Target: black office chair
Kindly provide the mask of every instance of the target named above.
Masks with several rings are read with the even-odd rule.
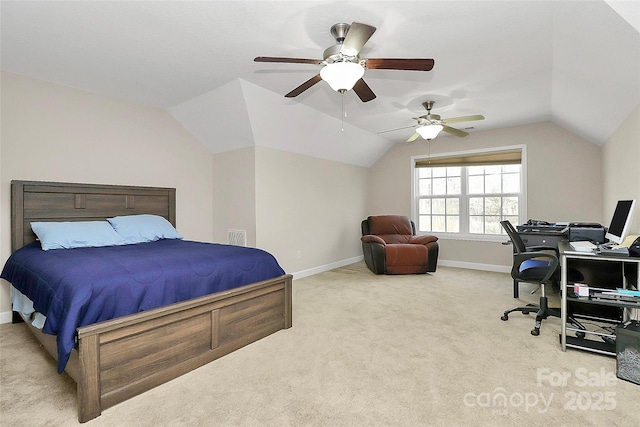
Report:
[[[559,310],[549,308],[545,288],[546,283],[560,281],[560,272],[558,254],[558,249],[547,246],[534,246],[526,247],[520,235],[509,221],[501,221],[501,225],[507,233],[513,245],[513,263],[511,274],[514,281],[539,284],[541,294],[539,304],[529,304],[512,308],[504,312],[501,319],[506,322],[510,313],[515,312],[521,312],[525,315],[536,311],[536,323],[530,334],[539,336],[542,321],[550,316],[561,317]],[[568,269],[567,274],[568,282],[575,283],[585,279],[580,272],[574,269]],[[567,316],[567,320],[580,329],[586,329],[578,321],[571,316]]]

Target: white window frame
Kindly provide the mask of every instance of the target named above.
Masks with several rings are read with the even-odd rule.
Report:
[[[519,223],[525,223],[527,216],[527,196],[528,192],[527,183],[527,160],[526,145],[514,145],[508,146],[453,152],[441,153],[429,155],[411,156],[411,205],[412,219],[416,224],[417,229],[418,219],[417,189],[418,177],[416,163],[429,158],[455,157],[468,155],[487,154],[519,150],[521,153],[521,165],[520,182],[521,188],[520,197],[518,202],[519,214]],[[416,230],[417,234],[425,234],[434,235],[440,238],[452,240],[504,242],[506,234],[495,235],[462,233],[436,232],[420,232]],[[468,223],[468,210],[460,216],[464,216]],[[468,197],[465,193],[462,197]]]

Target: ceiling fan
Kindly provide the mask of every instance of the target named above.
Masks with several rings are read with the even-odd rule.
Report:
[[[362,78],[366,69],[429,71],[433,68],[434,59],[371,58],[359,58],[360,51],[376,30],[375,27],[356,22],[351,24],[341,23],[333,25],[330,30],[337,43],[324,51],[323,59],[290,58],[282,57],[255,57],[254,62],[297,63],[323,65],[319,73],[285,95],[285,97],[296,97],[323,79],[336,91],[342,93],[352,89],[363,102],[369,102],[377,97]]]
[[[399,128],[378,133],[383,133],[410,128],[416,128],[416,132],[412,136],[408,138],[406,142],[411,142],[422,136],[423,139],[430,140],[436,137],[442,131],[446,132],[459,137],[466,137],[470,133],[452,127],[447,124],[468,121],[484,120],[486,118],[481,115],[474,115],[443,119],[438,114],[431,114],[431,110],[436,102],[432,101],[427,101],[421,104],[427,110],[427,114],[413,119],[417,120],[417,125]]]

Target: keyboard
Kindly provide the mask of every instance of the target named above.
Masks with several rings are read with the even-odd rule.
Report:
[[[597,246],[597,252],[603,255],[610,255],[629,256],[629,252],[627,247],[613,246],[609,244],[602,244]]]

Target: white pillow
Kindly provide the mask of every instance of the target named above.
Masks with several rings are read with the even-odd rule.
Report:
[[[162,239],[181,239],[183,238],[171,224],[171,223],[161,216],[146,214],[141,215],[119,216],[106,219],[127,244],[132,244],[159,240]]]
[[[31,228],[40,241],[43,250],[86,247],[96,247],[120,245],[125,244],[125,240],[116,232],[107,221],[79,221],[75,222],[31,222]]]

